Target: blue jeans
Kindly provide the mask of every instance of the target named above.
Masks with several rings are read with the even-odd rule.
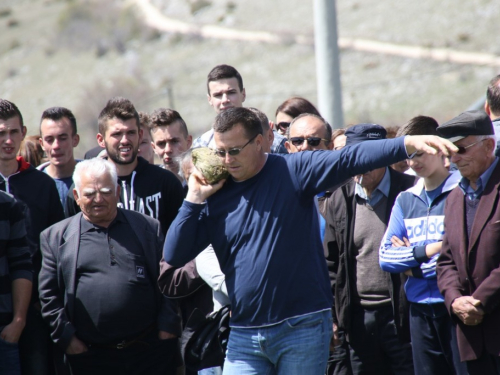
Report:
[[[5,375],[21,375],[20,365],[19,352],[17,343],[10,343],[0,339],[0,374]]]
[[[329,345],[332,334],[332,324],[331,311],[329,310],[288,319],[281,323],[270,326],[255,328],[232,328],[229,339],[223,373],[225,375],[259,375],[263,374],[270,375],[324,375],[329,354]]]

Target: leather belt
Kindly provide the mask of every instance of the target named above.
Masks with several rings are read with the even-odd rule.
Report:
[[[137,344],[150,345],[142,340],[154,329],[155,325],[154,323],[140,334],[134,338],[126,340],[121,340],[115,344],[88,344],[89,347],[109,349],[115,349],[119,350],[127,348]]]

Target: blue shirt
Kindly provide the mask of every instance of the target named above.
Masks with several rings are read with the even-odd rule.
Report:
[[[361,198],[367,201],[368,204],[373,207],[381,200],[383,196],[388,197],[390,189],[390,175],[388,172],[387,167],[384,174],[382,179],[379,184],[372,193],[370,198],[368,197],[363,188],[360,184],[356,183],[355,188],[355,193]]]
[[[165,261],[174,266],[181,266],[197,256],[208,244],[212,244],[224,274],[232,308],[231,327],[255,327],[276,324],[286,319],[331,308],[333,301],[328,273],[319,232],[319,224],[315,198],[317,194],[351,177],[407,158],[403,138],[368,142],[346,147],[339,151],[308,151],[286,155],[268,155],[264,166],[255,176],[238,183],[229,178],[222,188],[207,199],[206,204],[196,204],[185,201],[170,228],[164,246]]]

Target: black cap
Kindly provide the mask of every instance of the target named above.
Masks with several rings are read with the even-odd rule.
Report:
[[[492,122],[489,117],[484,111],[478,110],[464,112],[451,120],[440,125],[437,129],[438,134],[442,137],[447,139],[452,142],[456,142],[468,136],[493,135],[495,134]]]
[[[383,126],[375,124],[359,124],[349,128],[345,130],[346,142],[346,146],[357,144],[361,142],[372,140],[378,140],[385,139],[387,134],[386,130]]]

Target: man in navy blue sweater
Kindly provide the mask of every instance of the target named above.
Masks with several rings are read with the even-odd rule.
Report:
[[[194,171],[189,180],[189,191],[179,213],[171,226],[165,242],[164,259],[171,265],[180,266],[192,259],[211,243],[224,273],[232,308],[231,330],[224,369],[225,375],[270,373],[293,375],[321,375],[325,372],[332,332],[331,307],[333,301],[319,231],[318,217],[314,199],[316,194],[351,176],[402,160],[418,150],[435,153],[437,148],[448,154],[456,151],[452,144],[437,137],[410,137],[372,142],[345,148],[338,152],[323,151],[303,152],[287,155],[266,154],[262,147],[262,127],[257,117],[250,110],[243,108],[232,108],[218,114],[214,124],[216,151],[231,175],[227,180],[209,186],[199,171]]]

